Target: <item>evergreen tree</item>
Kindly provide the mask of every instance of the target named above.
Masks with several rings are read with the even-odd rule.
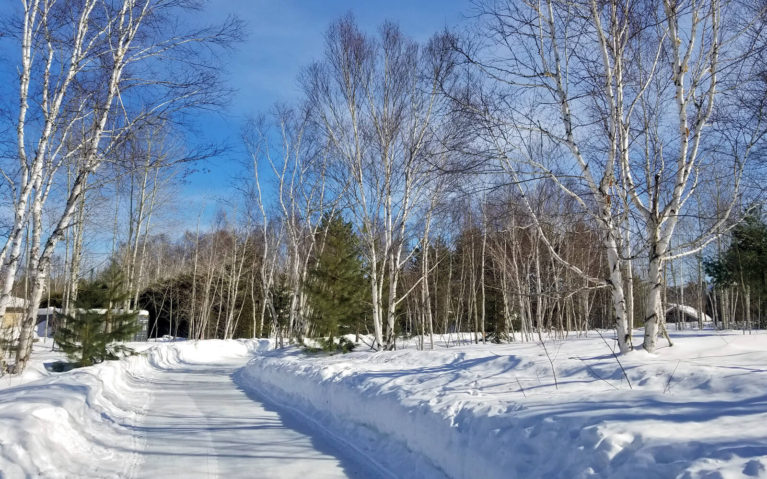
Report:
[[[80,292],[74,313],[65,317],[65,325],[59,329],[55,337],[56,341],[67,356],[78,367],[87,366],[111,359],[116,359],[125,354],[130,354],[132,350],[119,342],[131,339],[140,329],[136,312],[121,311],[119,308],[126,304],[130,294],[126,289],[123,273],[114,261],[96,282],[84,284]]]
[[[724,285],[742,281],[756,290],[763,291],[767,286],[767,226],[757,214],[748,216],[731,231],[731,244],[721,257],[705,262],[706,273],[711,276],[715,283]]]
[[[727,250],[720,257],[704,261],[705,271],[712,279],[715,285],[723,287],[729,287],[737,285],[743,288],[748,288],[753,307],[758,302],[764,303],[767,298],[767,226],[761,217],[761,211],[749,215],[740,223],[733,228],[731,235],[731,242]]]
[[[287,275],[281,274],[274,283],[271,290],[273,307],[276,314],[276,318],[271,318],[276,322],[278,330],[283,330],[287,325],[289,321],[291,297],[291,292],[288,285]]]
[[[311,271],[308,286],[309,302],[314,321],[315,333],[325,350],[351,350],[352,344],[344,340],[336,342],[336,338],[345,334],[357,333],[365,312],[365,300],[367,289],[360,253],[359,241],[352,228],[351,223],[344,221],[339,215],[325,215],[321,231],[328,227],[324,246],[316,267]]]

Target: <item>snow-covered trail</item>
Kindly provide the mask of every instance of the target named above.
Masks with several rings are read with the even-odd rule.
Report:
[[[306,428],[302,422],[261,402],[260,398],[239,388],[233,380],[233,374],[248,361],[246,357],[219,361],[213,364],[182,364],[173,368],[153,369],[146,372],[142,388],[150,400],[142,415],[137,418],[134,427],[137,436],[138,458],[130,476],[137,478],[169,477],[177,475],[187,478],[208,477],[291,478],[306,478],[370,477],[378,475],[359,460]]]
[[[82,477],[108,479],[177,477],[188,478],[215,477],[238,478],[366,478],[393,477],[388,469],[302,412],[274,401],[268,391],[241,381],[242,369],[250,360],[272,347],[268,340],[209,340],[138,346],[141,353],[119,361],[112,361],[63,373],[50,373],[44,363],[46,356],[36,358],[35,374],[11,384],[0,384],[0,479],[46,478],[51,479]]]

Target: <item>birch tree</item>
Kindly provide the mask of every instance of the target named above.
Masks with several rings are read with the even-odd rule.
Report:
[[[29,220],[33,231],[30,264],[33,277],[28,310],[22,324],[15,370],[22,371],[31,351],[32,333],[50,262],[56,246],[72,223],[77,206],[86,188],[88,178],[101,166],[110,150],[122,140],[124,133],[147,117],[162,112],[169,115],[181,108],[211,100],[210,89],[217,86],[213,71],[196,66],[196,76],[189,68],[184,84],[162,75],[152,79],[141,78],[139,73],[160,73],[155,61],[162,56],[166,66],[176,61],[183,64],[171,54],[183,48],[186,61],[194,62],[195,45],[223,44],[236,38],[237,21],[229,21],[225,26],[176,35],[171,31],[164,32],[160,24],[179,9],[196,6],[194,2],[155,0],[125,0],[116,3],[99,0],[87,0],[76,5],[48,0],[27,0],[22,6],[19,37],[21,50],[21,64],[19,70],[19,113],[15,124],[18,150],[18,167],[11,181],[14,188],[14,226],[9,236],[0,299],[0,314],[4,314],[15,278],[21,251],[22,231]],[[45,203],[61,163],[77,155],[80,167],[67,192],[52,229],[44,231],[41,220]],[[76,126],[84,126],[85,135],[74,148],[69,141]],[[142,64],[144,70],[131,68]]]
[[[397,306],[407,297],[398,290],[401,271],[411,254],[405,247],[411,233],[409,227],[414,210],[426,192],[427,176],[422,174],[427,164],[429,138],[439,109],[438,79],[444,72],[444,60],[434,42],[423,47],[406,38],[395,24],[383,24],[376,39],[368,37],[359,30],[352,18],[346,17],[333,24],[327,33],[325,59],[310,66],[303,76],[308,101],[314,108],[314,118],[333,148],[336,178],[346,191],[344,205],[353,217],[363,240],[371,286],[372,310],[376,348],[394,349]]]
[[[474,113],[486,126],[485,136],[495,154],[518,185],[532,217],[536,218],[522,185],[544,178],[554,183],[596,221],[601,231],[601,243],[608,262],[608,272],[605,278],[591,278],[578,268],[568,265],[573,272],[610,288],[619,349],[624,353],[632,348],[631,332],[628,328],[623,275],[621,233],[617,218],[620,213],[619,155],[621,138],[618,133],[625,116],[603,115],[603,93],[613,98],[614,77],[609,59],[599,56],[602,35],[601,16],[594,2],[559,2],[555,0],[540,0],[532,3],[506,2],[487,4],[484,8],[481,34],[491,50],[480,54],[464,48],[458,50],[469,64],[478,68],[494,92],[496,102],[490,106],[484,100],[475,104]],[[554,250],[545,234],[539,236],[552,254],[563,264],[567,264]],[[601,134],[599,143],[594,140],[595,131]]]
[[[488,137],[517,182],[546,177],[579,203],[599,223],[610,275],[605,279],[612,291],[620,349],[624,352],[631,348],[622,270],[630,273],[632,256],[647,255],[649,261],[641,271],[651,284],[645,308],[645,350],[654,351],[659,317],[663,316],[661,279],[664,261],[697,251],[713,238],[732,210],[749,150],[760,137],[753,129],[745,133],[731,164],[733,181],[730,207],[696,243],[671,253],[670,245],[678,219],[688,199],[694,194],[700,174],[712,165],[704,156],[704,132],[712,119],[723,72],[744,71],[742,67],[752,62],[754,48],[739,40],[750,27],[751,20],[735,22],[743,12],[739,2],[658,0],[646,2],[540,0],[530,3],[488,3],[483,10],[482,38],[492,47],[479,56],[463,52],[465,58],[480,70],[499,101],[477,113],[489,120]],[[724,15],[733,28],[723,35]],[[719,60],[726,46],[728,52],[726,65]],[[633,237],[637,238],[639,250],[629,248]],[[636,226],[638,235],[631,236],[627,230]]]
[[[739,108],[735,91],[754,82],[754,44],[745,35],[753,26],[753,19],[741,20],[741,15],[749,15],[739,3],[716,0],[687,2],[663,1],[627,10],[613,5],[613,16],[645,19],[649,27],[639,36],[641,43],[622,55],[607,56],[611,44],[620,37],[616,26],[612,35],[600,37],[603,53],[613,64],[622,64],[628,77],[640,78],[643,92],[624,115],[635,115],[634,124],[638,128],[621,127],[621,168],[625,190],[640,219],[641,233],[648,261],[645,273],[650,288],[646,299],[644,349],[650,352],[655,351],[660,324],[665,314],[663,303],[663,263],[698,252],[725,230],[741,195],[743,173],[754,148],[764,136],[763,113],[745,110],[749,118],[745,122],[742,113],[732,111]],[[730,179],[727,185],[727,200],[707,229],[688,242],[674,241],[677,226],[687,210],[688,202],[717,170],[723,170]],[[628,38],[633,23],[627,23],[621,36]],[[632,89],[631,81],[626,81],[625,92]],[[621,71],[615,71],[616,82],[621,79]],[[658,52],[655,56],[647,55],[647,49]],[[616,100],[616,110],[622,105]]]
[[[252,123],[244,136],[252,157],[257,202],[262,211],[264,245],[268,248],[268,220],[261,191],[261,175],[259,168],[267,169],[272,176],[275,193],[275,210],[283,229],[288,250],[287,255],[288,266],[287,277],[291,297],[288,315],[287,336],[301,341],[307,330],[307,293],[305,289],[308,274],[319,252],[318,238],[322,223],[321,218],[327,212],[334,214],[340,197],[331,198],[327,193],[326,186],[327,151],[322,140],[314,141],[308,107],[296,110],[277,108],[274,117],[273,128],[277,133],[273,133],[268,126]],[[264,271],[264,281],[270,284],[274,274]],[[270,268],[262,263],[262,268]],[[268,264],[267,257],[262,259]]]

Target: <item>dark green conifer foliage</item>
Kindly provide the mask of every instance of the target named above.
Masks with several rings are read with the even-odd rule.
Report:
[[[744,283],[752,287],[755,292],[763,292],[767,287],[767,226],[756,213],[748,216],[732,230],[732,240],[730,246],[721,257],[705,262],[707,274],[711,276],[715,283],[720,284]]]
[[[121,312],[120,310],[127,302],[129,295],[126,289],[123,273],[114,261],[97,281],[82,285],[74,313],[65,317],[65,323],[56,334],[55,339],[70,360],[78,367],[87,366],[111,359],[116,359],[123,355],[130,354],[133,350],[118,342],[129,340],[141,329],[137,319],[137,314],[133,312]]]
[[[751,307],[763,311],[767,305],[767,225],[762,219],[761,211],[758,210],[748,216],[739,224],[734,227],[731,233],[731,242],[727,250],[719,257],[704,261],[705,271],[712,279],[715,285],[723,287],[738,286],[743,288],[748,287],[750,291]]]
[[[365,313],[365,303],[367,284],[360,255],[359,241],[352,228],[351,223],[345,222],[341,217],[325,215],[321,231],[327,226],[327,234],[324,247],[316,268],[311,271],[308,286],[309,302],[315,322],[314,336],[319,338],[324,350],[334,351],[350,351],[354,344],[346,341],[335,341],[339,336],[357,332]]]

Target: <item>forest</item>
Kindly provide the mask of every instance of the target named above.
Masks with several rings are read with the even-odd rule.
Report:
[[[30,358],[40,308],[75,309],[79,294],[117,264],[128,293],[119,308],[149,310],[149,337],[173,336],[192,339],[273,338],[278,346],[304,343],[341,351],[350,335],[375,350],[396,350],[399,341],[415,339],[420,349],[433,349],[436,334],[457,342],[534,342],[608,330],[619,354],[640,347],[653,353],[673,328],[767,329],[767,225],[763,208],[767,88],[767,4],[762,0],[596,0],[484,1],[472,4],[465,24],[435,32],[427,41],[417,41],[392,21],[367,30],[349,13],[327,26],[321,55],[303,67],[295,83],[301,98],[252,115],[239,131],[239,158],[229,161],[225,145],[194,143],[191,119],[202,110],[224,111],[230,91],[225,65],[226,52],[239,48],[248,31],[237,17],[202,27],[179,21],[202,7],[194,0],[25,0],[4,15],[3,53],[13,59],[14,82],[4,90],[0,159],[0,371],[21,372]],[[214,216],[175,224],[168,221],[185,203],[180,191],[189,174],[203,167],[231,172],[231,193],[216,201]]]

